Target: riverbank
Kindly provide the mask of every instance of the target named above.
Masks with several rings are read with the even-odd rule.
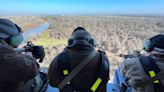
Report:
[[[0,16],[0,18],[4,18],[8,19],[12,21],[18,25],[24,30],[22,31],[27,31],[34,28],[38,27],[42,24],[46,22],[48,22],[42,18],[38,16]]]
[[[41,34],[32,38],[31,40],[33,40],[33,43],[37,45],[42,45],[46,48],[51,48],[58,45],[65,45],[66,47],[67,43],[67,39],[61,39],[53,38],[50,34],[50,32],[53,30],[50,29],[45,30],[42,34]]]

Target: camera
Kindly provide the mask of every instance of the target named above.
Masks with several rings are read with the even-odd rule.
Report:
[[[33,57],[40,60],[38,61],[41,63],[42,63],[45,56],[45,52],[43,46],[36,46],[31,42],[30,41],[28,42],[27,43],[23,48],[18,48],[14,49],[15,51],[19,53],[26,52],[32,52]]]

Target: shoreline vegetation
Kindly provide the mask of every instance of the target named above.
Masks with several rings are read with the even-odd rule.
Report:
[[[5,18],[9,19],[20,26],[24,32],[25,31],[26,31],[37,27],[46,22],[45,20],[40,18],[41,17],[31,16],[0,16],[0,18]]]
[[[31,40],[33,40],[33,43],[36,45],[42,45],[46,48],[47,48],[59,45],[65,45],[66,47],[67,43],[67,39],[60,39],[54,38],[50,36],[50,31],[51,31],[53,30],[49,29],[47,30],[41,34],[37,36],[32,38]]]

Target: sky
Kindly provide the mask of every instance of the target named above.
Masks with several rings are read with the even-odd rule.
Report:
[[[0,0],[0,15],[126,15],[130,14],[135,15],[151,14],[156,15],[164,15],[164,0]]]

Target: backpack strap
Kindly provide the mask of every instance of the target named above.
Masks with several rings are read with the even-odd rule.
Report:
[[[90,89],[92,92],[96,92],[96,91],[100,86],[102,83],[107,83],[109,79],[109,62],[106,56],[105,52],[99,50],[99,51],[101,55],[101,64],[100,68],[98,72],[98,76],[97,74],[98,77],[90,88]]]
[[[164,77],[164,71],[159,72],[158,74],[155,74],[157,75],[153,77],[146,80],[142,82],[135,83],[135,86],[140,87],[144,87],[149,84],[156,80],[163,79]]]
[[[152,78],[161,71],[158,66],[155,62],[155,60],[149,56],[145,57],[146,56],[141,56],[139,57],[140,61],[140,62],[146,74],[151,78]],[[157,92],[163,92],[164,88],[162,84],[161,85],[160,80],[156,80],[154,81],[153,82],[154,90]]]
[[[74,69],[68,74],[67,75],[58,85],[57,87],[61,89],[66,85],[68,84],[66,83],[68,83],[81,71],[89,62],[90,61],[94,58],[97,53],[97,51],[94,51],[90,53],[77,67],[74,68],[76,69]]]
[[[57,57],[59,57],[58,62],[59,60],[58,65],[59,73],[60,77],[62,80],[72,71],[70,63],[71,62],[70,53],[79,54],[77,51],[72,51],[67,48],[64,48],[66,49],[62,52],[64,53],[59,54],[61,55]],[[85,54],[87,53],[83,54],[81,55],[87,55]]]

